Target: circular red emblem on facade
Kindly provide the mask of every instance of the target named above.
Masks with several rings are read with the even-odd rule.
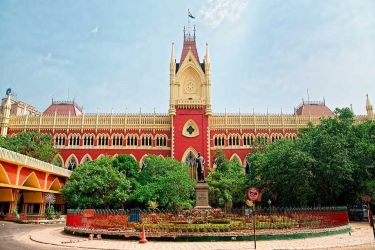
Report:
[[[260,190],[256,188],[250,188],[247,193],[247,196],[249,200],[253,201],[257,201],[260,195]]]

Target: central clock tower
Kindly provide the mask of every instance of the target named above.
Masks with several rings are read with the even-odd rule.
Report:
[[[208,46],[206,43],[206,52],[202,63],[200,62],[196,44],[195,27],[193,33],[184,31],[184,41],[180,59],[178,63],[175,58],[174,44],[172,43],[170,66],[170,93],[169,112],[172,122],[172,139],[171,156],[177,160],[184,162],[188,162],[199,153],[204,157],[206,170],[211,164],[210,160],[209,117],[212,113],[211,106],[211,75],[210,62],[208,50]]]

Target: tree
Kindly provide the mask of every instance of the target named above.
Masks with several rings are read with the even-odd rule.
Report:
[[[216,206],[224,207],[229,209],[233,206],[238,206],[244,201],[245,189],[245,175],[242,167],[240,163],[235,159],[231,161],[228,161],[221,150],[217,150],[215,154],[214,159],[216,169],[211,173],[207,179],[207,183],[209,184],[211,205]]]
[[[113,159],[112,166],[118,171],[124,174],[129,181],[130,185],[129,190],[130,195],[125,204],[128,207],[135,207],[140,205],[135,196],[136,192],[135,192],[139,187],[139,180],[138,182],[139,176],[139,165],[137,161],[131,156],[130,155],[120,154]]]
[[[249,156],[249,161],[252,162],[252,170],[248,176],[249,186],[255,186],[263,189],[265,196],[275,201],[274,205],[286,206],[290,206],[290,204],[297,206],[306,206],[313,197],[313,191],[311,186],[312,182],[312,167],[314,163],[314,159],[307,153],[301,150],[299,150],[297,144],[293,141],[282,140],[275,142],[272,146],[268,146],[266,150],[267,154],[254,154]]]
[[[111,158],[106,157],[102,157],[99,159],[94,161],[86,162],[73,171],[68,181],[61,190],[68,207],[75,208],[119,208],[123,207],[129,196],[130,190],[130,182],[123,173],[118,171],[116,168],[112,167],[113,161]]]
[[[25,155],[47,162],[51,163],[54,157],[57,153],[57,150],[53,148],[52,139],[51,135],[34,132],[20,133],[15,135],[4,137],[0,137],[0,147],[2,147]]]
[[[145,166],[139,174],[139,186],[135,192],[134,197],[137,200],[145,206],[151,201],[155,201],[163,208],[178,210],[191,207],[193,203],[193,197],[195,182],[190,178],[188,166],[170,158],[164,158],[153,155],[144,158]]]
[[[321,120],[321,124],[317,126],[310,125],[307,129],[302,130],[301,139],[298,143],[302,149],[310,153],[316,161],[312,170],[315,177],[313,185],[314,190],[318,191],[314,197],[314,201],[320,205],[331,205],[343,203],[344,189],[353,183],[352,173],[353,175],[353,162],[351,161],[350,150],[351,142],[355,142],[352,131],[353,119],[353,115],[349,109],[337,109],[335,118],[326,118]]]
[[[333,205],[345,205],[359,202],[361,195],[375,193],[375,186],[373,182],[375,175],[375,122],[366,122],[358,125],[354,124],[354,115],[348,108],[343,109],[335,109],[335,118],[321,118],[321,124],[317,125],[309,124],[307,128],[301,130],[298,139],[294,141],[279,141],[265,147],[265,151],[259,151],[249,156],[252,168],[247,181],[249,185],[253,185],[263,188],[266,194],[274,199],[274,204],[285,206],[318,205],[324,206]]]

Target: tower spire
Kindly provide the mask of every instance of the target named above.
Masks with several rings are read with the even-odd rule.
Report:
[[[210,61],[209,54],[208,43],[206,43],[206,49],[205,60],[208,64]]]
[[[174,42],[172,42],[171,55],[171,59],[170,63],[174,63],[175,62],[174,49]]]
[[[374,115],[373,112],[373,107],[370,101],[368,94],[366,94],[366,106],[367,116],[369,120],[372,120]]]
[[[3,107],[2,115],[3,115],[1,122],[1,136],[5,137],[7,134],[9,124],[11,108],[11,94],[8,94],[4,104]]]

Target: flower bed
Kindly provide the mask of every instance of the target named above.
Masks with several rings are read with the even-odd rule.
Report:
[[[253,216],[247,216],[242,213],[226,213],[216,210],[189,210],[178,213],[170,211],[138,211],[139,218],[134,217],[134,211],[115,210],[103,211],[90,210],[90,213],[80,210],[68,210],[66,224],[66,231],[80,233],[98,231],[103,235],[120,235],[130,237],[138,237],[143,226],[150,237],[160,238],[161,237],[197,237],[200,235],[233,236],[250,235],[253,228]],[[348,215],[345,208],[340,209],[319,209],[297,210],[289,210],[277,211],[273,213],[259,213],[256,217],[256,229],[266,235],[277,235],[316,232],[324,232],[342,228],[348,224]],[[134,218],[138,218],[138,221],[134,221]]]

